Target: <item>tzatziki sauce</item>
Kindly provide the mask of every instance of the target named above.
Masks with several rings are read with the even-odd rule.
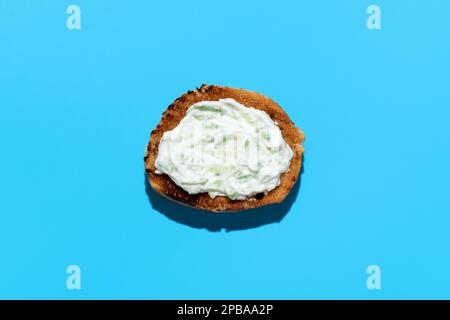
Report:
[[[172,181],[190,194],[208,193],[210,197],[225,196],[233,200],[244,200],[258,193],[266,193],[277,187],[280,183],[280,176],[289,170],[291,160],[293,156],[293,151],[283,138],[281,131],[276,122],[272,120],[266,112],[239,103],[233,99],[229,98],[216,101],[203,101],[196,103],[189,107],[185,116],[175,128],[165,132],[161,138],[155,163],[156,173],[168,175]]]

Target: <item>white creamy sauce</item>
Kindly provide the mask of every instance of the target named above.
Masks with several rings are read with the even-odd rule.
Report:
[[[217,101],[203,101],[190,106],[186,115],[174,129],[164,133],[159,145],[158,154],[155,163],[157,174],[166,174],[179,186],[190,194],[194,194],[207,192],[212,199],[218,196],[226,196],[234,200],[242,200],[259,193],[271,191],[280,184],[280,176],[289,170],[290,163],[294,153],[283,138],[280,130],[276,123],[263,111],[242,105],[233,99],[221,99]]]

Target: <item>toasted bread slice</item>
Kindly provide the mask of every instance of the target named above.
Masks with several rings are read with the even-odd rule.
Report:
[[[300,129],[296,127],[283,109],[271,99],[261,94],[241,89],[211,85],[204,85],[184,94],[173,102],[163,114],[161,121],[151,133],[150,141],[147,147],[144,159],[146,172],[151,186],[156,192],[176,202],[192,207],[216,212],[231,211],[237,211],[254,208],[283,201],[297,181],[301,169],[302,161],[304,135]],[[288,172],[282,174],[280,185],[266,194],[262,193],[243,200],[232,200],[227,197],[219,196],[213,199],[206,193],[190,194],[177,185],[165,174],[155,174],[155,162],[160,141],[164,132],[175,128],[184,117],[189,107],[194,104],[201,101],[216,101],[224,98],[232,98],[243,105],[265,111],[278,125],[285,140],[294,152]]]

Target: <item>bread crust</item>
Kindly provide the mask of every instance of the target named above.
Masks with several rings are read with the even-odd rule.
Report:
[[[279,105],[269,98],[258,93],[241,89],[204,84],[199,88],[189,91],[178,98],[169,106],[163,114],[160,122],[151,133],[150,140],[147,146],[144,158],[146,172],[150,185],[157,193],[181,204],[200,209],[216,212],[230,212],[244,210],[282,202],[286,197],[298,179],[302,163],[304,133],[296,127],[287,114]],[[155,174],[155,162],[160,141],[164,132],[174,129],[185,116],[188,108],[193,104],[202,101],[216,101],[224,98],[232,98],[243,105],[265,111],[270,116],[272,120],[277,122],[284,138],[294,153],[289,170],[280,177],[281,182],[279,186],[265,194],[258,194],[243,200],[232,200],[227,197],[219,196],[212,200],[207,193],[190,194],[177,185],[165,174]]]

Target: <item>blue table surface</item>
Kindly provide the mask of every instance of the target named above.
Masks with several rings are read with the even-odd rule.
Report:
[[[368,30],[366,25],[368,1],[136,1],[0,1],[0,298],[85,299],[97,298],[157,299],[245,299],[339,299],[450,298],[450,215],[449,192],[450,166],[450,1],[374,1],[382,10],[382,30]],[[214,216],[184,209],[158,198],[146,189],[142,154],[150,134],[166,107],[179,95],[204,83],[244,88],[266,94],[279,103],[306,134],[305,159],[301,182],[283,205],[231,216]],[[66,289],[66,267],[78,264],[82,273],[81,291]],[[67,8],[71,3],[81,7],[81,30],[66,29]],[[368,290],[366,269],[370,265],[381,266],[381,290]]]

